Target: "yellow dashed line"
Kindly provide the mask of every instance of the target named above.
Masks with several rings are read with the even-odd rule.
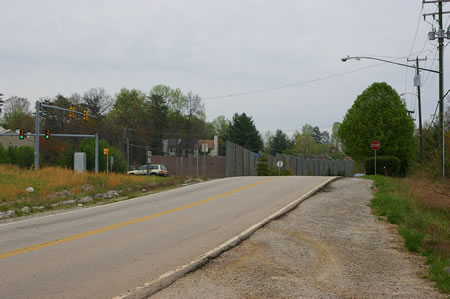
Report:
[[[101,228],[64,238],[30,246],[23,248],[5,252],[0,254],[0,259],[19,254],[24,253],[43,248],[59,244],[89,236],[95,235],[104,232],[119,228],[133,224],[143,222],[155,218],[166,215],[186,209],[201,205],[202,204],[237,193],[255,186],[275,179],[277,178],[275,177],[256,182],[225,193],[220,194],[209,198],[176,208],[158,213],[124,222]]]

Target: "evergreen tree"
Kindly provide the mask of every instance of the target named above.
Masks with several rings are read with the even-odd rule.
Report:
[[[270,137],[268,143],[268,152],[270,155],[274,155],[277,153],[281,153],[279,154],[286,152],[292,145],[292,144],[289,138],[282,130],[278,129],[275,134],[275,135]]]
[[[250,151],[257,152],[263,148],[263,141],[261,135],[254,125],[252,118],[248,116],[244,113],[241,114],[235,113],[233,117],[232,121],[228,129],[228,137],[230,141],[234,143],[242,146]]]

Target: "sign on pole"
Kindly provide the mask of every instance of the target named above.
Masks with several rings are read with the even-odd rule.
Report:
[[[379,149],[380,147],[380,142],[376,140],[375,140],[371,142],[371,149],[375,151]]]
[[[208,152],[208,144],[207,143],[203,143],[201,144],[202,148],[202,152]]]
[[[283,161],[277,161],[277,165],[279,172],[279,177],[280,175],[280,170],[283,166]]]
[[[371,142],[370,146],[372,150],[374,150],[375,159],[374,160],[374,173],[376,176],[376,151],[380,149],[381,146],[379,141],[375,140]]]

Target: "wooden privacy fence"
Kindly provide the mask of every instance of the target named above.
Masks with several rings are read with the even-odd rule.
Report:
[[[276,166],[277,161],[283,161],[284,167],[282,168],[291,170],[293,175],[302,176],[340,176],[353,177],[354,173],[354,160],[339,160],[317,159],[308,159],[303,157],[277,154],[276,157],[269,155],[265,155],[268,160],[267,162],[269,166],[277,167]],[[226,145],[226,177],[241,176],[253,176],[257,175],[256,171],[257,157],[259,155],[246,149],[227,140]]]
[[[243,176],[256,176],[256,164],[257,154],[227,140],[226,145],[226,177]]]
[[[259,155],[229,141],[226,141],[226,156],[219,156],[213,157],[200,155],[198,158],[194,156],[190,157],[152,156],[152,164],[163,164],[167,167],[169,175],[174,176],[196,176],[218,178],[223,177],[246,176],[257,176],[256,172],[257,158]],[[276,156],[266,155],[268,165],[276,168],[277,161],[283,161],[283,169],[289,169],[293,175],[302,176],[341,176],[352,177],[354,174],[354,160],[348,160],[309,159],[297,156],[277,154]]]
[[[211,177],[216,178],[225,177],[226,174],[225,169],[225,162],[226,158],[223,156],[217,156],[213,157],[200,155],[200,157],[184,157],[162,156],[152,156],[152,164],[162,164],[166,166],[168,171],[168,174],[172,176],[192,176]]]

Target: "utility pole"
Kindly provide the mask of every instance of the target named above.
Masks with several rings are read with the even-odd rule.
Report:
[[[127,171],[131,170],[130,169],[130,160],[129,145],[129,139],[127,136]]]
[[[151,174],[150,173],[150,165],[148,157],[149,150],[149,146],[147,146],[145,147],[146,153],[145,151],[146,161],[146,165],[147,175]]]
[[[438,37],[439,57],[439,104],[440,125],[442,134],[442,177],[445,178],[445,137],[444,114],[444,101],[443,96],[444,98],[443,75],[443,46],[444,38],[443,21],[442,0],[440,0],[438,4],[439,6],[439,15],[438,19],[439,25]]]
[[[443,12],[443,2],[450,2],[450,0],[423,0],[423,4],[438,3],[438,13],[428,13],[423,15],[425,19],[428,16],[433,16],[434,19],[437,14],[438,16],[438,23],[439,27],[437,33],[433,27],[433,31],[429,32],[428,36],[430,40],[434,40],[437,36],[438,40],[439,62],[439,124],[440,131],[442,138],[440,141],[441,156],[442,168],[442,177],[445,178],[445,137],[444,114],[444,86],[443,54],[444,46],[443,48],[444,38],[450,39],[450,26],[446,33],[443,27],[443,14],[448,12]]]
[[[423,160],[423,144],[422,127],[422,123],[421,102],[421,87],[420,89],[421,84],[421,80],[419,72],[419,61],[426,61],[426,58],[420,60],[417,56],[415,60],[416,63],[416,76],[414,79],[414,85],[417,86],[418,105],[419,113],[419,127],[420,147],[420,158],[422,162]],[[414,61],[414,59],[407,59],[408,62],[413,61]]]

